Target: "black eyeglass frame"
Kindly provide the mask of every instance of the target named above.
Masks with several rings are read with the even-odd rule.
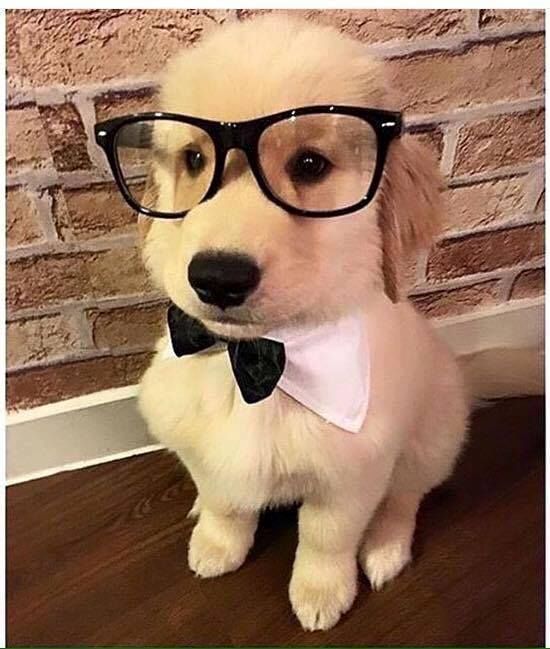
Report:
[[[199,204],[211,198],[221,189],[226,158],[229,151],[235,148],[244,152],[257,183],[266,197],[289,213],[300,216],[318,218],[342,216],[356,211],[364,207],[373,199],[380,182],[390,142],[402,132],[402,113],[371,108],[331,105],[301,107],[246,121],[236,122],[214,121],[170,112],[152,112],[123,116],[97,123],[94,128],[96,143],[104,150],[117,185],[127,203],[136,211],[149,217],[169,219],[183,218],[191,209],[175,213],[161,212],[144,207],[133,198],[124,179],[117,154],[117,137],[122,127],[136,122],[166,120],[188,124],[200,128],[210,136],[215,149],[215,168],[209,187]],[[323,211],[302,210],[282,200],[271,189],[260,164],[258,146],[261,135],[269,126],[294,117],[315,114],[331,114],[357,117],[368,123],[374,130],[377,142],[377,152],[374,172],[368,189],[359,201],[352,205],[335,210]]]

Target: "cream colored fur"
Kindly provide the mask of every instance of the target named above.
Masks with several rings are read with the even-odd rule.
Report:
[[[154,436],[177,453],[193,477],[199,496],[191,514],[199,516],[189,544],[188,565],[200,577],[214,577],[241,567],[252,544],[259,512],[268,505],[300,502],[298,544],[289,590],[292,607],[304,629],[327,629],[334,625],[355,599],[358,562],[376,590],[398,574],[410,559],[416,512],[423,495],[448,477],[464,442],[469,410],[461,372],[449,351],[407,301],[397,301],[398,267],[406,251],[428,242],[440,216],[437,173],[428,155],[405,137],[393,144],[381,190],[368,208],[350,216],[325,220],[294,217],[268,201],[259,190],[240,152],[230,154],[223,187],[215,197],[193,209],[183,221],[153,220],[144,229],[144,258],[154,279],[176,304],[220,335],[254,337],[284,323],[326,321],[360,305],[366,314],[372,359],[370,407],[362,432],[353,435],[327,423],[277,389],[271,398],[249,406],[239,398],[226,353],[167,360],[159,353],[142,379],[139,404]],[[197,47],[178,56],[167,67],[160,95],[161,109],[221,120],[242,120],[302,105],[328,103],[396,108],[399,102],[385,87],[383,65],[370,60],[362,46],[334,31],[278,16],[225,26]],[[254,257],[264,271],[260,285],[243,306],[226,311],[231,320],[221,321],[215,308],[201,303],[187,282],[187,266],[195,253],[208,248],[239,251]],[[155,190],[163,201],[162,182]]]

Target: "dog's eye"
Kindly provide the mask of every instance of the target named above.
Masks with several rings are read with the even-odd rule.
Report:
[[[310,150],[302,150],[295,154],[287,164],[287,171],[290,177],[294,182],[303,183],[313,183],[318,182],[328,174],[333,164],[326,158],[317,152]]]
[[[205,159],[203,154],[201,151],[192,149],[186,149],[184,152],[184,161],[187,169],[190,175],[194,176],[198,175],[205,165]]]

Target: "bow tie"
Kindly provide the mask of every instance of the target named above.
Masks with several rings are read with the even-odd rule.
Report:
[[[173,303],[169,308],[167,316],[169,332],[174,352],[177,357],[194,354],[205,350],[220,342],[226,344],[234,377],[244,400],[250,404],[260,401],[271,395],[284,371],[286,361],[284,344],[267,338],[234,341],[215,336],[198,320],[187,315]]]

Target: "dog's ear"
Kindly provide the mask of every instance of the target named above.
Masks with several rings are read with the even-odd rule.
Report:
[[[405,135],[391,143],[386,161],[384,174],[381,182],[378,221],[382,237],[382,268],[385,291],[393,302],[399,301],[402,266],[411,253],[430,246],[440,228],[443,206],[442,194],[443,182],[435,157],[427,148],[411,136]]]
[[[142,204],[154,208],[157,204],[159,193],[159,189],[154,177],[153,169],[151,169],[148,174],[142,199]],[[153,222],[151,218],[143,215],[139,213],[138,220],[138,237],[141,247],[145,243],[145,239],[150,228]]]

